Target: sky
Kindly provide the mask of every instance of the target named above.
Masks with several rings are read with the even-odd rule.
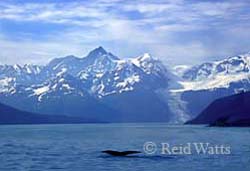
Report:
[[[98,0],[32,0],[0,0],[0,64],[23,64],[27,63],[44,64],[53,58],[69,55],[75,55],[83,58],[89,51],[99,46],[101,46],[121,58],[135,57],[147,52],[160,59],[168,65],[173,65],[186,64],[191,65],[248,52],[250,51],[250,2],[247,0],[244,1],[238,0],[217,1],[195,0]]]

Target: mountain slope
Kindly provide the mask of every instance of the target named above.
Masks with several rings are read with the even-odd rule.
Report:
[[[250,92],[246,92],[248,93],[242,93],[235,95],[222,98],[216,100],[212,103],[200,114],[194,119],[186,123],[189,124],[209,124],[217,126],[250,126]]]
[[[48,115],[36,114],[19,110],[16,109],[3,104],[0,104],[0,124],[47,124],[52,123],[56,124],[63,123],[85,123],[98,122],[97,120],[91,119],[86,119],[74,117],[62,116],[64,115],[58,116]]]

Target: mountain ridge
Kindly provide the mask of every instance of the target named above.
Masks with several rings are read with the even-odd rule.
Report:
[[[57,114],[68,114],[73,116],[96,117],[104,120],[106,116],[109,121],[115,122],[130,121],[136,121],[145,122],[168,120],[170,113],[167,103],[162,103],[156,92],[158,88],[167,88],[168,84],[168,72],[164,65],[157,59],[148,54],[144,54],[136,58],[124,59],[120,59],[100,46],[90,52],[87,56],[80,58],[72,55],[60,58],[56,58],[51,61],[45,66],[41,66],[39,72],[32,72],[26,73],[22,72],[23,67],[17,65],[15,70],[7,74],[0,74],[0,82],[6,82],[0,91],[0,101],[23,110],[40,113]],[[157,115],[160,117],[155,117],[151,114],[154,113],[153,108],[158,108],[162,109]],[[120,107],[113,106],[114,103],[119,103]],[[150,103],[156,105],[150,107]],[[16,102],[17,97],[21,100]],[[13,89],[11,94],[9,89]],[[20,76],[23,80],[19,80]],[[127,105],[127,109],[123,107]],[[132,100],[137,98],[137,101]]]
[[[196,66],[190,67],[185,66],[175,67],[176,72],[172,72],[158,59],[146,52],[138,57],[121,59],[111,53],[106,51],[103,47],[97,47],[84,57],[78,57],[71,55],[64,57],[54,59],[44,66],[28,65],[21,66],[17,65],[0,65],[0,101],[20,109],[37,113],[60,114],[70,114],[73,116],[97,116],[103,119],[107,116],[112,122],[132,121],[131,118],[136,119],[133,121],[160,121],[183,122],[188,119],[196,116],[210,103],[215,99],[231,95],[250,90],[250,53],[231,57],[218,61],[210,62],[206,62]],[[153,113],[158,112],[155,119]],[[21,99],[17,102],[15,99]],[[113,104],[120,104],[116,106]]]

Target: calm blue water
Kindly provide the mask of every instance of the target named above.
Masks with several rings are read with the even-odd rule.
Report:
[[[30,171],[59,170],[76,171],[81,170],[85,171],[108,170],[136,170],[140,171],[144,170],[155,171],[165,171],[169,170],[173,171],[194,170],[224,170],[228,171],[245,170],[250,170],[250,128],[209,128],[202,126],[178,126],[162,124],[90,124],[88,125],[34,125],[0,126],[0,170],[6,171],[11,170],[20,171],[18,170]],[[196,154],[188,155],[163,155],[158,150],[155,154],[149,155],[145,153],[137,155],[133,157],[112,157],[101,153],[100,151],[108,149],[125,150],[131,149],[143,151],[143,144],[148,141],[152,141],[158,144],[164,142],[172,144],[184,144],[190,142],[207,142],[215,144],[226,144],[231,146],[231,155],[200,155]]]

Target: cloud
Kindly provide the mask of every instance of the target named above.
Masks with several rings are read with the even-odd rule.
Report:
[[[140,13],[154,15],[164,12],[168,11],[169,10],[175,10],[179,8],[179,6],[178,5],[174,3],[175,4],[165,3],[144,3],[139,3],[135,4],[127,4],[122,7],[125,11],[138,11]]]
[[[51,23],[66,24],[84,25],[84,23],[90,24],[95,22],[86,22],[86,18],[98,19],[106,14],[99,9],[88,7],[85,6],[77,3],[64,4],[60,4],[52,3],[45,4],[27,3],[29,4],[17,5],[2,5],[2,9],[0,12],[0,18],[2,19],[6,19],[20,21],[35,21]]]
[[[97,24],[98,22],[103,23],[107,18],[128,19],[132,16],[125,12],[137,12],[142,14],[141,18],[133,19],[133,21],[142,22],[145,20],[155,20],[160,17],[165,18],[165,22],[169,22],[174,21],[178,24],[185,22],[190,22],[206,20],[204,17],[233,17],[234,14],[240,11],[247,6],[246,3],[238,2],[219,2],[221,3],[207,2],[192,3],[185,1],[169,1],[154,3],[150,2],[148,3],[144,1],[125,1],[121,2],[116,0],[114,1],[94,1],[87,3],[76,2],[66,3],[35,3],[13,4],[6,4],[4,3],[0,4],[0,18],[5,19],[21,21],[39,21],[52,23],[71,24],[79,25],[102,26]]]
[[[183,62],[187,63],[193,61],[192,63],[199,62],[208,57],[231,54],[249,49],[249,30],[244,28],[249,28],[250,13],[248,12],[249,4],[245,1],[222,1],[218,2],[208,1],[160,0],[155,1],[151,0],[146,1],[142,0],[136,1],[108,0],[95,0],[93,1],[76,1],[46,2],[38,1],[31,3],[14,3],[0,2],[0,29],[2,36],[0,36],[0,48],[3,49],[0,53],[0,61],[8,63],[19,62],[37,62],[42,63],[47,62],[50,58],[68,54],[83,55],[96,46],[102,45],[112,51],[123,57],[132,56],[147,51],[161,58],[165,61],[172,61],[177,64]],[[1,21],[8,21],[8,23],[23,23],[27,29],[18,25],[13,29],[8,30],[8,25]],[[41,35],[39,28],[45,25],[46,26]],[[18,42],[16,39],[13,35],[18,35]]]
[[[57,39],[47,41],[25,40],[16,41],[10,40],[9,39],[2,36],[0,36],[0,59],[1,63],[12,64],[28,64],[33,63],[40,64],[44,64],[48,63],[49,60],[56,57],[61,57],[66,55],[70,55],[72,54],[80,56],[80,57],[85,55],[89,49],[93,48],[94,47],[87,44],[81,44],[87,48],[83,49],[81,45],[77,44],[72,41],[67,42],[67,39],[65,42]]]

